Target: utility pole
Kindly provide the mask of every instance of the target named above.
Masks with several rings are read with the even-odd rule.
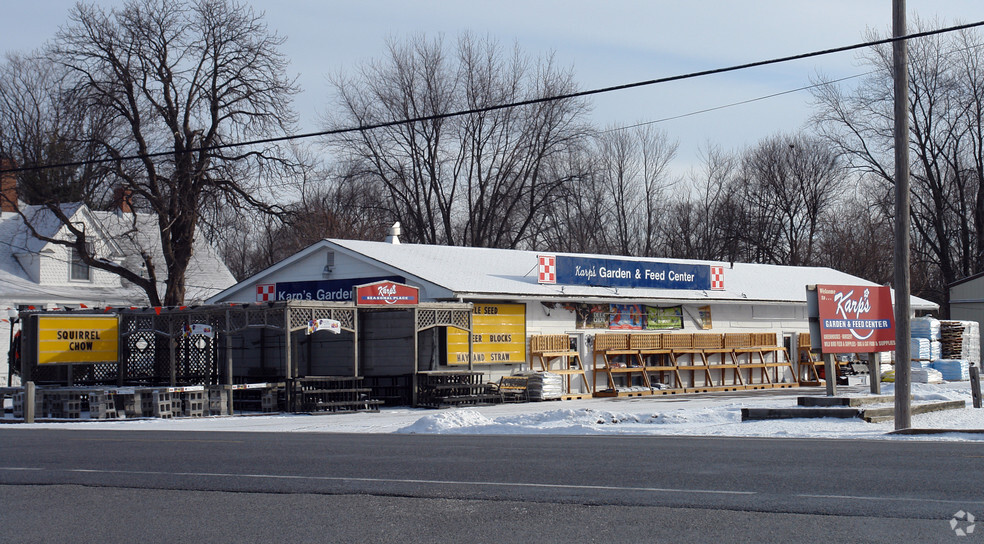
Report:
[[[894,258],[896,337],[895,366],[895,430],[911,428],[910,383],[911,371],[910,320],[910,192],[909,188],[908,111],[907,42],[899,39],[893,42],[894,96],[895,188],[895,237]],[[906,15],[905,0],[893,0],[893,38],[900,38],[906,35]]]

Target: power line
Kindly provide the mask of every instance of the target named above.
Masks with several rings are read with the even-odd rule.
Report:
[[[604,130],[597,132],[600,134],[629,129],[668,121],[697,115],[723,109],[751,103],[822,86],[830,84],[837,83],[875,73],[874,71],[848,76],[834,80],[819,83],[766,95],[731,103],[707,108],[686,113],[662,118]]]
[[[259,145],[373,130],[406,124],[425,122],[555,101],[564,100],[701,77],[855,50],[902,41],[984,26],[984,21],[980,21],[911,34],[788,56],[671,76],[577,92],[536,98],[503,104],[458,111],[330,130],[275,137],[187,149],[183,153],[217,150],[252,145]],[[49,165],[0,169],[0,173],[31,171],[152,158],[174,155],[172,150],[145,154],[139,154],[112,158],[94,159]]]

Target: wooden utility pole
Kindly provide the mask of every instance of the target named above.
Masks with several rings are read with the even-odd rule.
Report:
[[[911,428],[910,383],[911,371],[910,320],[910,246],[910,203],[908,137],[908,89],[906,40],[893,41],[895,176],[895,236],[894,261],[896,334],[895,381],[895,430]],[[905,0],[893,0],[893,37],[898,38],[906,36],[906,25]]]

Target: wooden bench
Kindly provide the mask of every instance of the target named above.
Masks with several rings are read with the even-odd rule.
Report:
[[[502,398],[502,402],[529,402],[529,393],[528,389],[529,383],[529,378],[524,376],[502,376],[497,385],[497,389]]]
[[[578,376],[582,379],[589,395],[593,392],[592,384],[587,380],[584,367],[578,351],[570,348],[571,338],[565,334],[559,335],[530,335],[531,370],[533,360],[539,361],[540,370],[564,376],[566,390],[561,398],[571,398],[579,396],[572,392],[573,378]]]

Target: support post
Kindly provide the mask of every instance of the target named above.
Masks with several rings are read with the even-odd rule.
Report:
[[[894,276],[895,280],[896,337],[895,430],[911,428],[910,379],[911,375],[910,316],[910,237],[910,199],[908,137],[909,128],[908,115],[908,85],[906,40],[893,41],[894,101],[895,216]],[[906,0],[893,0],[893,37],[898,38],[906,35]]]
[[[230,332],[231,326],[231,318],[230,311],[226,309],[226,320],[224,333],[225,337],[226,357],[226,378],[227,392],[228,414],[234,415],[233,392],[232,386],[233,384],[233,365],[232,340]]]
[[[25,423],[34,423],[35,419],[35,410],[36,404],[35,400],[36,396],[36,389],[33,381],[27,381],[24,385],[25,392],[24,399],[25,404],[24,407],[24,419]]]
[[[880,385],[881,380],[880,371],[880,364],[877,353],[869,353],[868,366],[870,386],[870,393],[875,394],[880,394],[881,390]]]
[[[824,355],[825,371],[826,393],[827,396],[836,396],[836,386],[837,374],[835,357],[833,354],[825,353]]]
[[[972,392],[973,404],[974,408],[982,408],[982,396],[980,380],[980,368],[976,365],[972,365],[969,370],[970,372],[970,380]]]

